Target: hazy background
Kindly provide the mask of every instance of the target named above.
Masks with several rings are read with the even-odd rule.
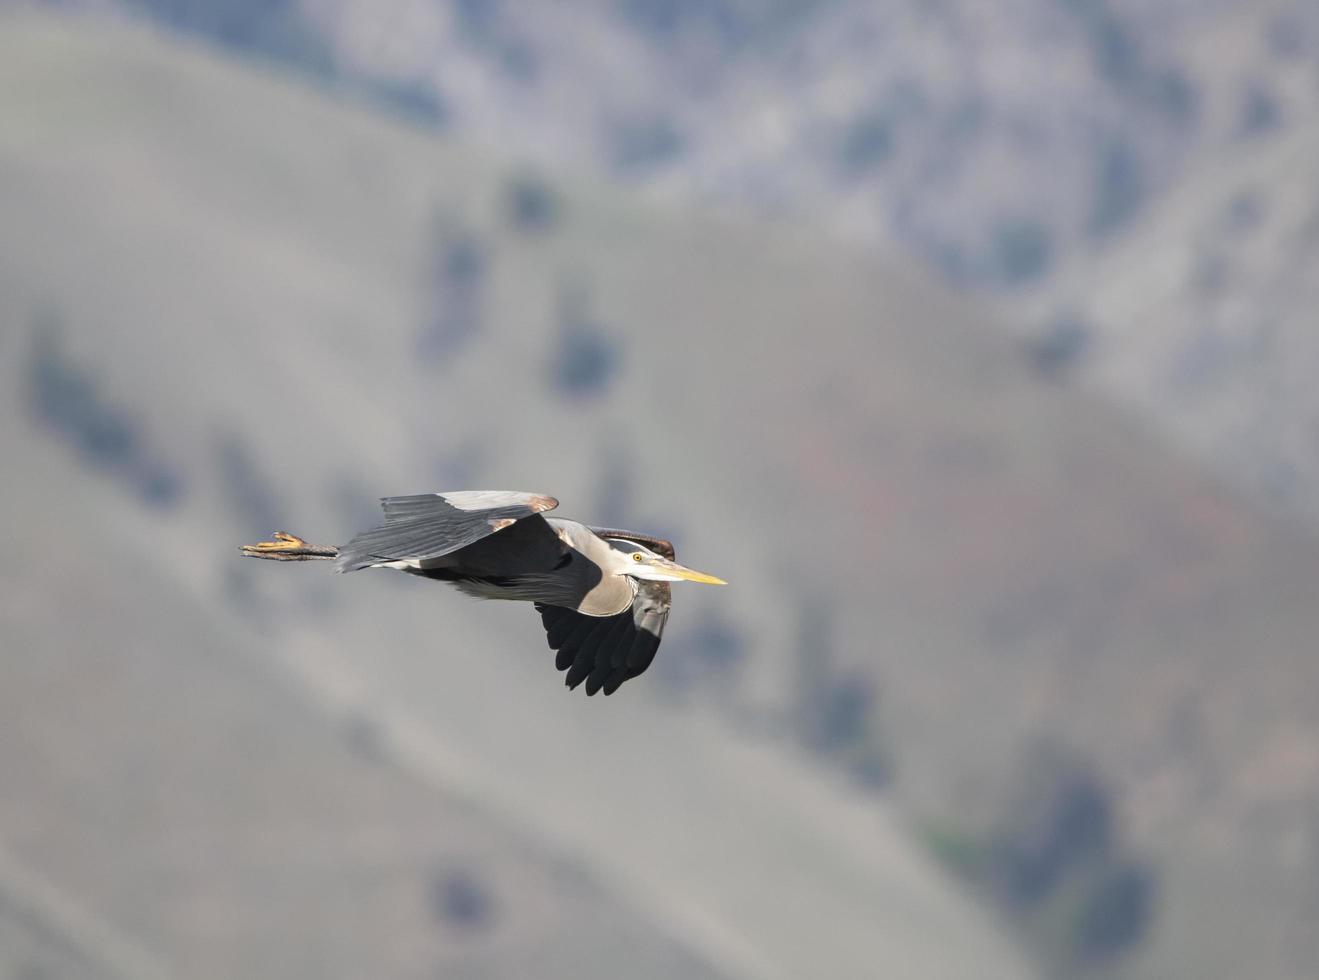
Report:
[[[586,978],[1311,978],[1319,966],[1319,7],[1307,0],[580,0],[570,3],[463,0],[73,0],[0,4],[0,343],[5,557],[0,590],[0,978]],[[537,617],[398,576],[241,561],[236,547],[279,528],[335,543],[374,521],[382,494],[492,486],[552,493],[566,516],[671,535],[683,560],[731,580],[727,590],[682,586],[655,666],[608,700],[564,691]]]

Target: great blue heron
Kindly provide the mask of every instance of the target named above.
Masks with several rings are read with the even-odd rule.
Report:
[[[276,531],[275,540],[242,547],[245,556],[284,561],[333,559],[340,573],[382,566],[449,583],[476,597],[531,601],[541,615],[551,648],[571,690],[584,682],[587,695],[611,694],[625,681],[644,672],[655,656],[671,604],[670,583],[682,580],[721,585],[722,579],[677,564],[671,542],[631,531],[591,527],[575,521],[541,516],[559,505],[552,496],[513,491],[458,491],[383,498],[384,524],[357,535],[343,547],[311,545],[290,533]]]

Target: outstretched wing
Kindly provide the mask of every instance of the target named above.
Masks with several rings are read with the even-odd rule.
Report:
[[[418,563],[448,555],[485,538],[525,518],[557,508],[558,501],[551,496],[515,491],[453,491],[449,492],[382,498],[385,524],[359,534],[340,549],[335,565],[339,571],[349,571],[396,562]]]
[[[568,608],[536,603],[545,627],[550,648],[557,651],[556,668],[567,672],[566,685],[573,690],[584,681],[587,695],[601,691],[610,696],[624,681],[642,674],[650,665],[658,648],[671,604],[671,591],[668,582],[638,581],[638,590],[630,607],[612,616],[592,617]]]

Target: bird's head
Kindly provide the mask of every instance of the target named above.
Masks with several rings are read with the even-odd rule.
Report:
[[[689,568],[658,554],[635,542],[623,539],[608,539],[615,553],[617,573],[640,579],[665,582],[688,581],[706,584],[725,585],[725,581],[717,577]]]

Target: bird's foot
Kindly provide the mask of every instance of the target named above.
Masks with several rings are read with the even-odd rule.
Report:
[[[245,556],[273,560],[297,561],[335,558],[338,553],[338,547],[311,545],[299,537],[283,531],[278,531],[274,533],[274,540],[259,542],[255,544],[241,546],[241,553]]]

